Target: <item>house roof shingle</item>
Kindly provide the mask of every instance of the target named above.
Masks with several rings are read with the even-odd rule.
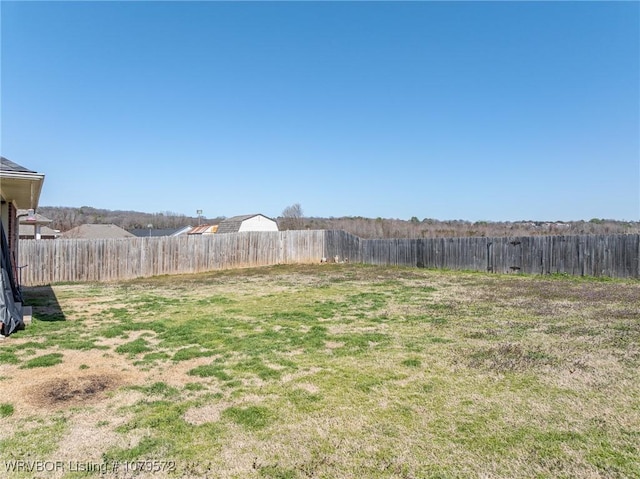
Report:
[[[217,232],[218,234],[225,233],[234,233],[239,232],[242,222],[251,218],[258,216],[265,216],[260,214],[249,214],[247,215],[241,215],[228,218],[224,219],[219,225]]]
[[[4,201],[13,202],[18,209],[35,209],[37,208],[44,178],[44,174],[41,174],[26,168],[4,157],[0,156],[0,195]]]
[[[194,235],[211,234],[216,233],[218,229],[218,225],[200,225],[192,228],[186,233],[189,235]]]
[[[35,229],[33,224],[22,224],[22,222],[19,226],[19,237],[32,238],[35,236]],[[40,234],[42,238],[55,238],[60,236],[60,232],[51,228],[47,226],[42,226],[40,230]]]
[[[20,219],[20,224],[40,224],[40,225],[52,223],[52,220],[38,213],[36,213],[31,217],[28,216],[28,211],[30,210],[18,209],[17,214]]]
[[[171,236],[175,236],[179,234],[183,234],[191,229],[191,227],[181,227],[179,228],[153,229],[145,228],[132,229],[128,231],[138,237],[152,237]]]
[[[30,173],[37,173],[34,171],[26,168],[4,157],[0,156],[0,170],[17,172]]]
[[[67,231],[61,235],[61,238],[71,238],[94,239],[123,238],[131,238],[136,236],[113,224],[84,224]]]

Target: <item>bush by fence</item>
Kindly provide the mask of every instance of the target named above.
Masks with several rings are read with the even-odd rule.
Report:
[[[322,257],[368,264],[409,266],[445,269],[487,271],[501,273],[519,272],[537,274],[565,273],[575,275],[640,278],[640,235],[598,235],[483,238],[361,239],[343,231],[309,231],[251,232],[219,235],[89,240],[81,239],[21,240],[19,248],[19,266],[29,265],[21,271],[22,284],[28,286],[68,281],[110,281],[166,274],[182,274],[251,266],[320,262]]]

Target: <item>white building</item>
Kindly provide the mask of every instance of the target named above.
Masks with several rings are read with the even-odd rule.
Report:
[[[249,231],[279,231],[278,226],[276,221],[261,214],[254,214],[248,215],[237,216],[225,219],[219,225],[216,234],[228,233],[233,233]]]

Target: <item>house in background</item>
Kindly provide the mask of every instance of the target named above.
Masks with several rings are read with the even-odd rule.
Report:
[[[130,229],[128,231],[137,237],[153,237],[170,236],[170,237],[183,235],[188,233],[192,228],[191,226],[184,226],[186,227],[176,228],[162,229],[146,228]]]
[[[279,231],[278,226],[276,221],[261,214],[253,214],[247,215],[237,216],[225,219],[219,225],[217,232],[218,234],[243,232],[248,231]]]
[[[218,230],[218,225],[200,225],[192,228],[188,231],[187,235],[206,235],[215,234]]]
[[[42,226],[40,229],[40,236],[35,238],[33,228],[28,225],[23,225],[21,222],[19,229],[19,239],[39,239],[48,240],[55,239],[61,236],[61,231],[53,229],[47,226]]]
[[[18,209],[35,211],[38,205],[44,179],[44,175],[28,169],[0,156],[0,241],[1,245],[0,278],[0,334],[7,336],[24,325],[22,302],[22,296],[18,285],[17,268],[19,228],[18,217]]]
[[[134,235],[119,227],[113,224],[84,224],[69,230],[60,235],[60,238],[67,239],[71,238],[78,239],[106,239],[129,238],[135,237]]]
[[[53,229],[46,225],[52,224],[52,220],[43,216],[38,213],[34,213],[34,210],[18,210],[19,226],[19,239],[54,239],[60,235],[60,231]]]

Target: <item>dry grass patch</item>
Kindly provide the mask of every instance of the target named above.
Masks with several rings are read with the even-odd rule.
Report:
[[[205,405],[188,409],[184,415],[184,420],[190,424],[195,425],[201,425],[210,422],[215,422],[219,421],[223,411],[232,405],[232,403],[225,401],[221,401],[213,403],[209,403]]]
[[[130,364],[117,356],[99,350],[95,351],[65,351],[61,363],[51,367],[32,369],[22,369],[16,365],[0,365],[0,370],[5,379],[0,382],[0,396],[16,405],[17,415],[29,414],[32,408],[55,409],[66,407],[70,405],[90,402],[106,398],[106,393],[119,387],[139,381],[143,376]]]

